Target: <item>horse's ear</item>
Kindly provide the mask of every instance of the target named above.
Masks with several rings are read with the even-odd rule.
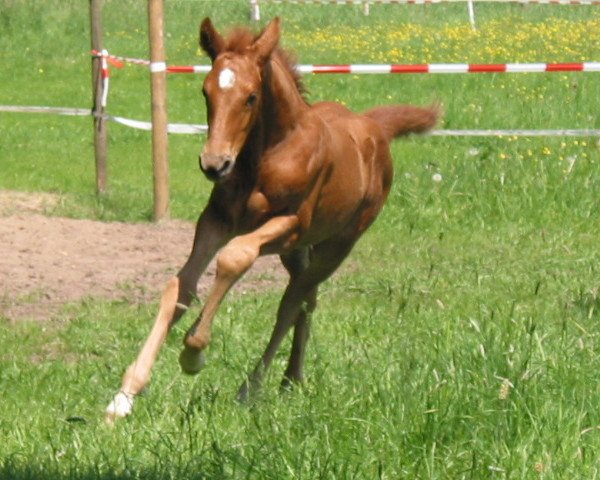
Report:
[[[251,47],[257,54],[261,62],[266,62],[277,45],[279,41],[281,30],[279,17],[275,17],[265,28],[255,40]]]
[[[200,40],[199,42],[201,47],[208,55],[211,59],[213,61],[225,47],[225,42],[222,36],[215,29],[209,17],[207,17],[202,22],[200,26]]]

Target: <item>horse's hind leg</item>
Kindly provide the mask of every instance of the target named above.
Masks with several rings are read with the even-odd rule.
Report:
[[[168,282],[162,294],[159,311],[151,331],[134,362],[129,366],[124,375],[120,389],[106,410],[106,420],[112,422],[119,417],[125,417],[131,413],[135,395],[142,391],[149,381],[151,369],[170,329],[186,311],[195,295],[198,279],[217,250],[227,238],[226,230],[207,209],[202,215],[198,222],[192,251],[186,263],[179,273]]]
[[[303,368],[305,356],[306,345],[310,335],[310,326],[312,313],[316,307],[317,289],[316,287],[308,293],[306,298],[294,325],[294,330],[291,351],[287,367],[282,380],[281,385],[282,389],[289,389],[295,384],[300,384],[303,380]]]
[[[302,379],[302,366],[306,341],[308,337],[309,320],[310,314],[316,305],[316,297],[318,285],[332,274],[351,250],[355,240],[336,239],[324,242],[314,247],[311,253],[308,266],[295,276],[291,276],[290,280],[279,306],[276,323],[268,344],[261,358],[247,379],[241,386],[238,393],[238,400],[245,401],[251,393],[259,389],[265,372],[270,365],[283,339],[291,327],[295,324],[300,328],[295,334],[294,343],[286,375],[292,381]]]
[[[283,389],[288,389],[294,384],[302,382],[303,376],[303,366],[306,346],[310,333],[310,327],[311,315],[316,306],[317,287],[307,293],[297,317],[294,323],[294,330],[291,351],[287,367],[281,385]],[[291,278],[297,277],[305,271],[309,264],[311,249],[305,248],[294,251],[290,254],[281,257],[282,263],[288,271]]]
[[[277,314],[277,320],[268,345],[261,358],[247,379],[240,387],[237,398],[241,401],[245,401],[251,393],[255,392],[260,388],[264,374],[272,362],[282,340],[297,320],[302,308],[303,302],[307,292],[314,288],[310,285],[305,286],[292,277],[280,303]]]

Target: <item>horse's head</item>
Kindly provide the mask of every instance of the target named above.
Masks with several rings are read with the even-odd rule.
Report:
[[[200,29],[200,45],[212,60],[212,71],[206,76],[203,86],[203,92],[206,102],[209,129],[208,138],[200,157],[200,167],[208,178],[215,181],[225,178],[233,169],[238,155],[245,143],[260,110],[262,102],[262,79],[263,68],[268,61],[279,40],[280,32],[279,18],[275,18],[257,37],[245,40],[227,42],[214,28],[209,18],[202,22]]]

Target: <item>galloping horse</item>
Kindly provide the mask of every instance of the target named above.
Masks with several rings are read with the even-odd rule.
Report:
[[[240,387],[238,398],[243,399],[257,389],[281,342],[290,329],[294,328],[291,352],[283,381],[285,387],[303,379],[303,365],[311,315],[316,305],[318,286],[335,271],[382,208],[390,189],[393,173],[389,144],[394,137],[413,132],[423,132],[435,125],[439,113],[437,107],[422,108],[406,105],[380,107],[355,115],[343,106],[332,102],[309,104],[305,99],[301,80],[289,55],[279,48],[280,22],[276,17],[258,36],[245,29],[237,29],[227,37],[220,36],[207,17],[200,26],[200,45],[212,60],[212,70],[205,78],[203,89],[208,115],[208,138],[200,157],[200,170],[215,184],[208,203],[198,220],[191,254],[179,273],[168,282],[161,298],[159,311],[153,327],[137,358],[126,371],[121,388],[107,408],[106,415],[109,421],[131,414],[134,398],[149,382],[151,368],[171,327],[185,313],[196,294],[197,282],[211,259],[218,251],[216,276],[201,314],[185,337],[180,363],[184,373],[198,373],[204,363],[203,351],[209,344],[213,319],[224,296],[260,255],[278,254],[290,277],[278,310],[274,331],[259,362]]]

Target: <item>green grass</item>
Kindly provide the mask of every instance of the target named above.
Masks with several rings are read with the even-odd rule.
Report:
[[[102,422],[100,414],[150,322],[156,307],[90,301],[67,308],[60,320],[1,327],[1,343],[8,346],[1,358],[0,380],[6,392],[0,426],[4,433],[2,475],[10,478],[76,478],[298,478],[487,478],[495,475],[490,468],[501,469],[505,478],[536,478],[535,468],[545,468],[547,478],[593,478],[597,475],[598,375],[598,299],[590,287],[597,286],[598,255],[593,236],[555,231],[507,229],[476,233],[467,247],[463,234],[428,235],[396,234],[394,244],[381,246],[371,237],[360,245],[349,269],[323,288],[307,365],[308,382],[302,390],[281,396],[276,389],[285,358],[282,351],[271,372],[262,397],[251,407],[240,406],[232,400],[238,384],[264,344],[278,298],[277,292],[231,298],[219,316],[206,370],[192,380],[178,374],[177,358],[183,326],[171,337],[157,365],[151,388],[137,403],[134,417],[109,430]],[[512,385],[501,399],[504,379]]]
[[[478,31],[469,29],[464,3],[428,6],[376,6],[366,18],[358,7],[322,6],[263,6],[263,19],[279,14],[284,18],[283,44],[296,52],[303,63],[460,62],[544,62],[597,60],[600,14],[594,7],[561,7],[484,4],[477,6]],[[445,128],[599,128],[599,119],[594,99],[597,94],[597,74],[558,73],[554,74],[482,75],[306,76],[311,101],[336,99],[360,111],[376,104],[400,102],[427,103],[438,99],[445,106]],[[146,220],[152,216],[152,176],[150,134],[114,124],[109,124],[109,195],[99,200],[95,197],[91,121],[84,118],[47,117],[1,113],[0,118],[2,171],[0,188],[54,191],[65,195],[61,214],[109,219]],[[4,0],[0,19],[5,32],[0,38],[0,62],[11,67],[0,71],[0,104],[86,107],[91,102],[88,11],[77,2],[52,1],[32,5],[22,0]],[[247,21],[248,5],[244,0],[229,1],[224,9],[218,1],[176,1],[168,3],[166,13],[168,62],[175,64],[207,63],[207,59],[198,51],[197,35],[199,20],[209,14],[220,28]],[[171,135],[170,148],[172,202],[171,210],[174,217],[194,219],[209,187],[196,168],[203,137]],[[145,8],[136,2],[121,2],[105,1],[104,16],[105,46],[112,53],[148,59]],[[129,65],[122,70],[113,69],[108,110],[110,114],[145,120],[150,118],[148,74],[144,68]],[[172,122],[205,123],[205,115],[200,93],[201,76],[176,75],[169,77],[169,116]],[[418,161],[427,162],[433,149],[428,140],[421,141]],[[535,139],[533,151],[542,151],[548,139]],[[444,147],[452,152],[456,139],[445,139]],[[493,140],[482,140],[487,149],[497,148]],[[515,24],[524,35],[514,36]],[[451,156],[441,156],[448,163]]]
[[[307,385],[283,396],[277,388],[286,360],[287,344],[277,357],[260,398],[249,407],[233,401],[237,387],[267,341],[279,297],[276,291],[229,296],[218,315],[206,369],[196,378],[181,376],[177,362],[183,332],[200,308],[198,304],[169,339],[156,366],[150,388],[136,403],[134,416],[111,429],[103,424],[102,413],[148,330],[158,306],[87,299],[65,307],[57,317],[43,322],[0,323],[0,479],[266,478],[591,479],[600,477],[599,353],[600,269],[599,229],[600,149],[593,138],[455,138],[421,137],[395,142],[396,179],[383,214],[360,242],[341,272],[322,287],[307,359]],[[263,6],[263,17],[283,16],[285,45],[296,50],[302,62],[546,61],[598,61],[595,32],[590,26],[587,41],[579,41],[579,26],[600,21],[597,8],[476,4],[479,34],[469,33],[465,4],[374,7],[368,19],[355,7]],[[95,198],[90,119],[0,113],[0,188],[61,193],[63,200],[55,215],[143,222],[152,216],[150,135],[110,124],[109,195]],[[447,128],[598,128],[597,74],[524,75],[322,76],[306,77],[311,99],[337,99],[358,110],[380,103],[443,101]],[[87,6],[75,1],[31,2],[4,0],[0,8],[0,104],[84,106],[90,103]],[[244,22],[248,13],[246,2],[187,2],[166,2],[169,61],[179,64],[206,62],[196,51],[197,23],[208,13],[218,26]],[[201,209],[210,188],[196,168],[202,137],[170,136],[172,215],[193,220]],[[118,54],[147,58],[145,11],[140,2],[110,0],[105,9],[106,47]],[[147,71],[129,66],[112,74],[110,109],[112,114],[149,119]],[[170,118],[177,122],[204,123],[199,77],[181,76],[169,78]],[[514,43],[513,32],[534,32],[535,40]],[[409,38],[391,38],[380,32],[409,32]],[[375,48],[361,49],[369,34],[376,37]],[[333,38],[332,27],[348,29],[343,39]]]

